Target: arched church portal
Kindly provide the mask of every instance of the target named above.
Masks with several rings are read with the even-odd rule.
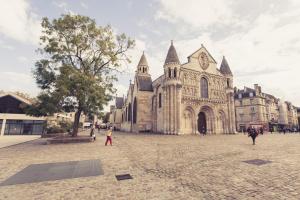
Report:
[[[207,132],[207,126],[206,117],[204,112],[200,112],[198,115],[198,129],[199,133],[204,134],[208,133]]]
[[[198,114],[198,118],[197,122],[198,126],[198,132],[204,134],[211,134],[215,132],[215,120],[214,113],[212,108],[208,106],[203,106]]]

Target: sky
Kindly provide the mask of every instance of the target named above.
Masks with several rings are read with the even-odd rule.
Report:
[[[118,96],[126,95],[130,80],[133,80],[135,70],[140,57],[144,51],[147,58],[153,80],[163,73],[163,64],[172,39],[181,63],[187,62],[187,57],[203,45],[205,46],[218,63],[218,68],[224,55],[234,75],[234,85],[241,90],[244,86],[251,87],[256,83],[262,86],[262,91],[291,102],[296,106],[300,106],[300,79],[300,0],[175,0],[88,0],[50,0],[46,1],[34,0],[0,0],[0,90],[23,92],[35,97],[39,92],[32,75],[34,64],[38,59],[37,49],[41,30],[40,23],[42,17],[57,18],[66,13],[86,15],[96,20],[99,26],[111,25],[116,34],[124,33],[137,41],[134,49],[128,52],[132,60],[123,73],[118,75],[119,81],[115,84],[118,91]]]

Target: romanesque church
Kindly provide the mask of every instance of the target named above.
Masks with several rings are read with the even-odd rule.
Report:
[[[130,84],[127,94],[125,98],[117,97],[115,106],[111,108],[111,120],[116,128],[123,131],[140,132],[153,132],[165,134],[195,134],[199,133],[214,134],[229,134],[235,132],[235,113],[234,102],[233,75],[224,56],[219,69],[216,61],[203,45],[196,51],[187,57],[187,63],[181,63],[178,57],[173,42],[171,42],[163,67],[165,73],[153,81],[149,72],[150,67],[143,52],[137,67],[134,82]]]

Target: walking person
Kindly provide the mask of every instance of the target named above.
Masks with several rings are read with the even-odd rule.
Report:
[[[259,130],[261,132],[259,133],[263,135],[264,131],[264,130],[261,126]]]
[[[249,136],[252,138],[253,144],[254,146],[255,144],[255,140],[258,134],[258,133],[255,128],[251,128],[250,133],[250,135],[248,135],[249,138]]]
[[[107,145],[107,143],[110,142],[111,147],[112,145],[112,133],[113,127],[110,127],[108,131],[106,133],[107,138],[105,144],[106,147]]]
[[[94,130],[95,132],[95,128],[94,125],[93,125],[90,132],[90,137],[93,137],[94,142],[96,140],[96,136]]]

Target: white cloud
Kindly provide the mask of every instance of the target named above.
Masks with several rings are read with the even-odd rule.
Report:
[[[69,5],[66,1],[60,0],[55,1],[51,2],[57,7],[62,10],[63,10],[64,13],[68,14],[75,15],[76,13],[70,9],[69,10]],[[84,6],[88,6],[87,5],[81,2],[80,1],[80,6],[81,6],[85,8]],[[86,8],[87,10],[87,7]]]
[[[14,50],[14,47],[10,45],[7,44],[1,40],[0,41],[0,48],[8,50]]]
[[[0,90],[7,91],[18,91],[27,93],[31,95],[32,96],[36,96],[38,92],[38,88],[34,85],[35,82],[32,76],[28,74],[27,74],[8,71],[4,72],[0,72],[0,78],[1,76],[0,85]]]
[[[58,7],[60,8],[64,8],[63,9],[67,8],[67,3],[64,1],[53,1],[53,4]]]
[[[37,44],[40,34],[41,29],[39,17],[31,10],[28,0],[10,0],[2,3],[0,7],[0,34],[12,39],[26,43],[33,44]]]
[[[178,0],[160,0],[160,8],[156,14],[156,19],[164,19],[170,22],[175,23],[178,21],[189,24],[195,27],[206,27],[211,26],[222,21],[223,23],[227,23],[232,20],[234,16],[233,16],[229,6],[231,1],[232,0],[223,1],[225,0],[209,0],[211,1],[203,0],[184,0],[186,1]]]
[[[27,57],[23,56],[19,56],[18,58],[17,56],[17,60],[22,63],[26,63],[30,61],[29,60]]]
[[[139,39],[135,39],[135,46],[134,48],[129,50],[128,53],[128,57],[130,58],[131,62],[131,63],[123,65],[122,68],[127,74],[133,75],[136,69],[136,67],[143,52],[146,48],[146,43]]]
[[[165,20],[175,25],[175,30],[174,34],[178,38],[174,43],[180,58],[181,62],[185,62],[187,56],[200,47],[202,42],[220,64],[222,56],[225,55],[234,74],[235,85],[239,87],[248,86],[253,87],[254,82],[262,85],[264,91],[290,100],[298,106],[300,103],[300,95],[295,95],[296,88],[300,88],[300,83],[297,77],[300,73],[299,62],[300,64],[300,5],[299,1],[293,0],[282,2],[277,0],[271,1],[224,1],[212,0],[214,1],[190,0],[183,1],[175,0],[160,0],[159,8],[156,14],[157,20]]]
[[[87,3],[86,5],[84,2],[80,2],[80,4],[84,9],[88,9]]]

